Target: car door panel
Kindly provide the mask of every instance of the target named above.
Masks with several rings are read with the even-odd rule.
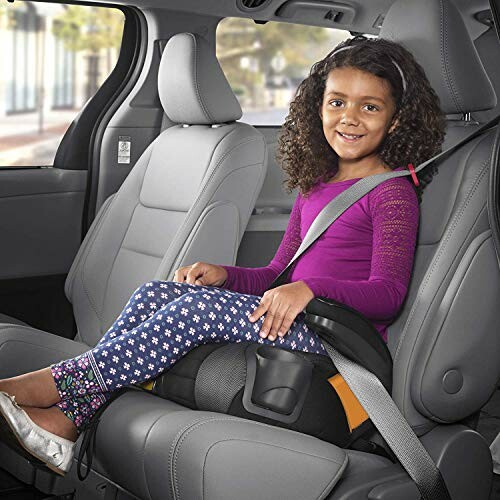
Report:
[[[0,245],[0,279],[8,279],[59,274],[67,273],[81,241],[81,223],[85,192],[87,172],[78,170],[67,170],[52,168],[45,169],[7,169],[0,171],[0,230],[2,245]]]

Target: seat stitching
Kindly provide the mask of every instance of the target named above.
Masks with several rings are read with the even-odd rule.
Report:
[[[209,177],[204,183],[195,200],[192,204],[184,221],[177,231],[172,241],[174,241],[177,235],[182,233],[185,228],[192,224],[193,212],[197,209],[201,202],[200,201],[202,197],[207,190],[213,177],[218,173],[218,168],[228,155],[230,154],[239,147],[255,141],[264,140],[264,138],[253,138],[237,144],[229,150],[219,159],[214,167],[212,172]],[[250,165],[247,165],[234,170],[234,171],[254,165],[254,164]],[[165,263],[165,256],[159,266],[160,268]],[[223,138],[224,139],[237,130],[238,129],[234,129],[230,133]],[[190,211],[192,215],[189,215]]]
[[[177,484],[174,476],[175,472],[173,466],[174,461],[173,456],[177,442],[181,435],[191,426],[196,425],[196,423],[200,422],[203,417],[200,417],[200,419],[190,423],[182,428],[176,435],[173,440],[171,446],[169,453],[170,471],[170,485],[172,493],[172,496],[175,500],[176,496],[176,488]]]
[[[465,210],[470,202],[481,181],[488,169],[489,161],[485,160],[482,165],[480,172],[476,177],[473,186],[461,208],[454,218],[439,252],[433,260],[432,266],[420,287],[419,293],[415,300],[411,311],[404,328],[394,358],[394,362],[398,357],[405,337],[409,329],[409,326],[416,313],[417,305],[420,301],[422,295],[446,247],[448,242],[453,234],[455,229],[463,215]],[[404,383],[406,387],[407,377],[409,370],[407,369],[404,374],[405,379]],[[413,351],[417,342],[414,342],[412,350]]]
[[[483,205],[479,212],[477,217],[474,220],[469,231],[468,231],[464,241],[457,250],[455,257],[453,258],[450,266],[448,270],[446,271],[441,284],[438,287],[435,294],[428,307],[422,319],[419,329],[419,334],[421,329],[422,324],[426,321],[429,315],[430,310],[435,302],[435,297],[440,294],[446,281],[452,272],[456,262],[460,263],[463,257],[463,254],[459,261],[459,255],[461,251],[465,246],[465,241],[473,232],[485,209],[485,205]],[[446,423],[446,422],[433,415],[433,417],[438,418],[440,423]],[[428,427],[423,424],[423,425],[417,427],[426,429]],[[436,336],[433,340],[433,345],[435,345],[437,338]],[[419,402],[425,407],[424,403],[421,401]],[[415,345],[414,343],[414,348],[412,348],[412,352],[414,351]],[[465,251],[465,253],[470,246],[468,246]],[[438,331],[441,332],[441,326]],[[482,233],[476,237],[479,237]],[[439,337],[439,332],[437,336]]]
[[[182,443],[192,431],[201,426],[208,423],[224,421],[241,422],[243,419],[227,417],[216,417],[203,420],[198,420],[198,421],[188,425],[177,434],[172,444],[171,451],[171,464],[170,462],[171,478],[175,486],[173,493],[174,500],[180,500],[178,483],[177,480],[177,456],[180,450]],[[326,457],[303,452],[282,446],[276,445],[271,445],[279,448],[300,453],[304,455],[320,458],[339,464],[332,459]],[[252,421],[252,425],[268,428],[272,426],[258,422]],[[281,431],[296,434],[298,432],[287,429],[281,428]],[[257,442],[261,444],[270,444],[262,441],[250,441],[253,442]],[[202,419],[207,417],[201,417]]]
[[[447,42],[448,38],[447,33],[447,28],[445,12],[445,7],[443,1],[444,0],[440,0],[441,34],[441,59],[442,65],[446,77],[445,80],[450,91],[451,96],[457,110],[463,112],[463,106],[459,102],[459,96],[456,90],[452,76],[452,73],[448,66],[448,57]]]
[[[201,193],[193,203],[188,211],[185,218],[183,223],[179,227],[171,240],[171,242],[176,240],[177,235],[181,234],[181,231],[186,227],[188,218],[189,211],[194,209],[196,207],[203,192],[203,190]],[[212,162],[215,152],[222,142],[227,138],[237,132],[237,128],[233,126],[232,130],[222,137],[219,140],[212,151],[208,163],[209,167]],[[164,264],[168,255],[168,251],[171,247],[171,243],[167,249],[166,249],[163,257],[157,268],[157,272]],[[142,207],[149,207],[143,204],[139,197],[139,201]]]
[[[175,453],[177,455],[179,451],[179,448],[182,443],[192,431],[196,430],[196,428],[209,423],[223,421],[228,421],[238,423],[248,423],[269,429],[274,430],[277,428],[274,426],[256,421],[244,419],[240,417],[233,418],[229,417],[214,417],[207,419],[204,416],[205,420],[200,420],[187,427],[190,427],[180,439]],[[231,440],[231,439],[251,442],[255,442],[261,444],[266,444],[278,448],[296,452],[308,456],[324,459],[339,464],[335,460],[318,454],[314,454],[305,452],[284,446],[280,445],[269,444],[269,442],[238,438],[229,438],[221,441]],[[280,432],[297,434],[316,439],[311,436],[286,428],[279,428]]]
[[[229,155],[236,149],[239,147],[249,143],[261,140],[260,138],[253,138],[240,143],[239,143],[225,153],[218,161],[209,177],[205,183],[199,195],[193,204],[192,208],[198,204],[200,199],[204,193],[208,188],[210,181],[218,172],[218,168],[220,165],[226,158]],[[251,166],[256,165],[256,164],[241,166],[234,170],[234,171]]]
[[[205,113],[207,119],[211,122],[215,122],[215,121],[210,114],[204,104],[201,97],[201,93],[199,91],[198,81],[197,74],[197,65],[198,47],[196,37],[192,33],[188,33],[192,38],[194,42],[193,60],[194,76],[194,86],[198,101],[200,104],[204,113]]]
[[[419,288],[419,292],[413,303],[412,309],[407,319],[400,338],[396,352],[394,356],[394,362],[397,359],[402,343],[405,334],[411,319],[414,314],[414,310],[417,302],[420,298],[423,292],[424,279],[426,285],[433,271],[436,266],[436,262],[442,254],[447,242],[450,238],[457,224],[469,202],[479,183],[481,178],[484,174],[484,168],[489,160],[485,160],[482,164],[482,168],[476,176],[472,184],[472,187],[464,201],[462,202],[462,206],[458,212],[455,215],[452,222],[448,228],[444,237],[440,252],[434,256],[431,270],[427,271],[426,275],[420,284]],[[483,141],[478,141],[474,147],[469,152],[464,163],[468,163],[473,153],[480,145]]]
[[[95,237],[90,246],[89,245],[89,249],[82,265],[81,276],[82,286],[91,306],[100,322],[99,331],[102,337],[102,323],[103,319],[101,316],[102,310],[100,314],[97,310],[97,306],[92,302],[89,291],[86,286],[84,276],[85,276],[84,271],[86,267],[87,261],[92,249],[95,242]],[[106,296],[109,280],[111,274],[117,257],[122,244],[130,226],[132,218],[131,216],[127,228],[123,236],[118,249],[113,260],[113,262],[106,280],[104,297]],[[149,166],[150,159],[154,148],[151,147],[147,161],[147,165],[145,166],[141,181],[141,183],[138,191],[141,192],[143,185],[146,173]],[[135,211],[137,207],[137,203],[132,211],[132,216]],[[118,196],[114,196],[113,203],[118,199]],[[97,236],[97,230],[96,232],[96,238]]]
[[[131,223],[138,206],[140,202],[139,200],[143,187],[145,180],[146,174],[150,166],[151,157],[154,149],[154,147],[151,147],[148,160],[144,170],[138,191],[138,198],[136,204],[133,209],[125,231],[122,238],[119,246],[112,263],[109,274],[108,274],[104,290],[104,297],[102,306],[104,309],[104,303],[107,293],[109,285],[109,281],[115,264],[121,248],[130,228]],[[100,331],[101,335],[103,334],[102,329],[102,323],[100,326]]]
[[[462,206],[455,216],[448,230],[440,250],[438,254],[434,257],[432,267],[426,274],[426,276],[420,285],[420,291],[413,303],[414,305],[407,320],[400,340],[398,344],[398,347],[394,356],[394,360],[396,360],[398,356],[403,339],[403,338],[414,312],[415,306],[422,294],[424,289],[437,265],[437,262],[443,253],[445,247],[452,235],[459,220],[462,216],[465,209],[469,203],[472,196],[476,190],[481,179],[484,175],[485,172],[484,167],[488,162],[486,159],[482,166],[483,168],[474,181],[473,188],[469,193]]]
[[[319,498],[325,498],[324,496],[328,489],[329,490],[330,490],[332,485],[335,485],[343,474],[348,464],[349,458],[347,453],[345,453],[343,462],[341,465],[340,463],[341,467],[337,473],[325,487]]]
[[[208,165],[209,167],[212,163],[215,152],[222,142],[232,135],[238,131],[238,128],[234,127],[227,134],[221,137],[220,138],[215,146],[211,152],[209,162],[208,160]],[[139,195],[139,203],[140,201],[142,207],[153,208],[148,205],[144,204],[141,200]],[[178,211],[181,212],[185,212],[186,214],[190,211],[188,209],[187,213],[186,211]],[[197,200],[192,204],[191,208],[194,206]]]
[[[202,498],[205,498],[205,476],[206,462],[209,454],[213,447],[221,443],[231,442],[230,441],[255,443],[293,452],[305,456],[317,458],[334,464],[342,467],[348,459],[347,455],[344,451],[344,459],[341,463],[331,458],[316,455],[278,445],[270,444],[264,441],[253,440],[241,438],[228,438],[218,440],[210,445],[206,451],[202,469],[203,484],[202,493]],[[340,468],[334,477],[323,490],[318,498],[322,498],[324,493],[334,480],[338,478],[338,475],[342,473],[344,469]]]
[[[121,248],[121,250],[125,250],[130,252],[158,259],[162,259],[163,258],[163,254],[161,255],[155,255],[142,250],[137,250],[127,246],[123,245]]]
[[[473,188],[469,193],[465,201],[460,210],[454,218],[440,250],[433,261],[432,268],[428,271],[427,275],[420,286],[420,291],[414,302],[414,306],[406,324],[394,358],[396,360],[398,356],[402,342],[408,326],[413,315],[416,303],[418,302],[423,292],[423,291],[436,267],[438,261],[441,256],[459,221],[462,216],[465,209],[469,203],[480,182],[486,171],[484,167],[488,162],[486,160],[483,164],[483,170],[482,169],[474,182]]]
[[[24,344],[41,348],[41,349],[50,350],[50,351],[62,354],[65,356],[68,355],[72,356],[74,354],[73,353],[55,348],[51,347],[47,347],[36,343],[23,340],[17,340],[9,339],[3,342],[0,342],[0,351],[9,343],[16,343]],[[86,346],[82,346],[82,348],[87,348],[88,350],[88,346],[84,345]]]
[[[191,209],[194,205],[198,199],[193,202],[192,207],[186,210],[177,210],[173,208],[159,208],[152,205],[145,204],[144,202],[140,202],[141,208],[158,210],[172,212],[188,214]],[[254,163],[242,165],[233,169],[229,174],[230,175],[243,169],[256,166],[263,165],[263,162]],[[226,200],[220,200],[213,203],[230,203]],[[223,178],[221,182],[215,186],[216,190],[226,178]]]
[[[72,268],[74,264],[74,272],[69,272],[66,280],[69,290],[71,290],[71,295],[73,292],[74,280],[81,262],[84,254],[94,236],[89,238],[89,240],[78,256],[78,254],[72,266]],[[96,224],[95,230],[97,233],[103,222],[108,212],[115,197],[114,193],[109,199],[105,201],[104,205],[106,205],[101,214],[99,219]]]
[[[110,279],[114,269],[116,261],[121,251],[124,242],[129,232],[131,225],[133,219],[136,211],[139,205],[139,202],[137,202],[133,209],[126,228],[123,234],[120,244],[111,264],[110,271],[107,276],[105,285],[104,290],[102,308],[101,315],[104,309],[104,304],[108,291]],[[101,333],[103,333],[102,330],[102,324],[101,327]]]
[[[234,248],[232,249],[233,259],[237,253],[239,244],[238,243],[238,238],[240,238],[241,222],[240,212],[237,205],[232,201],[220,200],[206,206],[211,208],[209,210],[220,207],[222,205],[233,207],[237,209],[236,232],[237,238],[234,242]],[[209,211],[202,210],[200,216],[193,221],[193,215],[187,217],[179,230],[183,230],[186,225],[191,225],[193,226],[190,231],[199,230],[200,226],[195,227],[198,222],[202,222],[206,219],[199,219],[203,216],[206,217],[209,215]],[[262,166],[263,162],[240,166],[234,169],[229,173],[231,175],[241,170],[256,166]],[[188,249],[181,253],[181,251],[184,247],[185,243],[189,242],[189,244],[192,240],[187,239],[181,246],[177,255],[177,259],[182,259]],[[215,191],[220,187],[220,185],[230,176],[227,176],[216,185],[213,186]],[[259,191],[255,188],[254,192],[253,201],[254,204]],[[195,204],[193,202],[192,209],[195,209]],[[164,263],[162,262],[160,266]]]
[[[198,206],[203,195],[211,184],[210,180],[211,181],[215,176],[218,172],[218,168],[220,165],[226,158],[229,155],[238,147],[261,139],[255,138],[238,144],[230,150],[225,153],[219,160],[215,166],[210,176],[204,184],[197,198],[191,207],[190,211],[193,211],[198,208]],[[192,224],[193,215],[186,217],[179,231],[179,232],[183,230],[187,226]],[[258,165],[256,164],[252,164],[250,165],[240,166],[232,171],[231,173],[251,166]],[[218,188],[224,180],[223,178],[221,181],[215,188]],[[260,165],[261,163],[257,163]]]
[[[154,426],[159,420],[165,416],[166,415],[160,415],[151,425],[145,436],[143,445],[142,450],[141,458],[143,474],[144,480],[149,498],[152,499],[152,496],[150,491],[146,473],[145,460],[146,446],[148,438]]]
[[[88,257],[91,251],[99,233],[102,226],[109,216],[111,212],[111,208],[114,203],[116,199],[116,195],[112,200],[106,212],[103,216],[101,220],[96,227],[96,229],[92,237],[82,255],[80,259],[81,263],[79,270],[80,279],[82,284],[82,288],[89,302],[91,307],[98,318],[100,319],[97,308],[92,299],[86,287],[85,282],[85,265]]]
[[[477,248],[471,251],[465,273],[462,277],[462,283],[467,273],[475,258],[482,250],[484,245],[491,239],[491,228],[478,234],[466,249],[466,253],[474,246],[471,244],[479,241]],[[455,295],[452,299],[450,306],[446,311],[438,327],[438,335],[433,339],[431,347],[432,347],[431,352],[433,352],[439,336],[444,326],[455,303],[456,303],[457,295]],[[434,414],[434,412],[429,409],[425,403],[422,397],[420,397],[419,402],[432,417],[440,423],[454,423],[454,420],[444,419]],[[472,233],[472,229],[476,227],[476,223],[480,220],[481,215],[484,213],[486,207],[484,204],[471,229],[468,234],[468,236]],[[465,252],[459,262],[459,265],[464,262]],[[429,360],[427,360],[425,367],[427,367]]]

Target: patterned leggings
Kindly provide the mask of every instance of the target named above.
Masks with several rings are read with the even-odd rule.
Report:
[[[62,361],[50,366],[61,400],[56,406],[73,421],[79,431],[110,396],[111,392],[121,387],[146,381],[154,378],[167,369],[193,348],[207,343],[251,341],[289,349],[328,355],[317,335],[305,325],[303,311],[298,315],[286,335],[273,341],[261,338],[259,334],[265,315],[252,324],[248,318],[260,303],[261,296],[242,294],[219,288],[164,281],[153,281],[145,284],[136,290],[117,319],[94,348],[74,358]]]

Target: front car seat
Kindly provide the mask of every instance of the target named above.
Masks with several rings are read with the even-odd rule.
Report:
[[[66,280],[65,292],[73,306],[78,332],[75,342],[15,322],[4,316],[0,320],[0,378],[9,377],[44,367],[59,360],[79,354],[96,344],[115,319],[134,290],[149,279],[168,279],[179,266],[202,260],[223,264],[234,264],[238,247],[265,177],[267,148],[264,137],[250,125],[235,121],[242,117],[242,111],[215,57],[215,50],[199,35],[181,33],[171,37],[164,49],[158,74],[158,92],[165,112],[174,124],[162,132],[141,156],[118,191],[104,203],[79,250]],[[0,465],[29,484],[36,481],[33,467],[21,461],[0,442]]]
[[[498,224],[493,208],[498,202],[498,130],[497,126],[462,147],[439,165],[439,172],[424,192],[416,258],[410,289],[400,315],[389,329],[389,345],[394,361],[392,397],[444,475],[452,500],[488,499],[491,485],[492,461],[487,443],[474,429],[474,417],[493,392],[500,375],[500,339],[498,335],[500,287]],[[97,434],[96,460],[89,479],[76,488],[91,498],[99,481],[107,481],[107,488],[117,488],[139,498],[209,500],[269,498],[308,499],[420,499],[417,488],[399,464],[377,455],[340,448],[307,435],[209,411],[196,411],[149,394],[130,392],[113,402],[103,415]],[[422,64],[440,98],[444,112],[455,117],[496,106],[495,93],[472,44],[460,14],[449,0],[397,0],[388,11],[381,35],[404,44]],[[448,122],[447,143],[453,143],[472,132],[478,124],[461,119]],[[380,436],[374,435],[372,440],[381,442]]]

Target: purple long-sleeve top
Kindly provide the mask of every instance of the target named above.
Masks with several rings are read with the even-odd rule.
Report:
[[[316,296],[328,297],[354,308],[371,320],[385,341],[387,341],[387,327],[394,319],[406,295],[412,269],[419,219],[419,205],[415,191],[408,177],[386,180],[346,210],[308,250],[297,260],[288,276],[288,282],[304,281]],[[223,266],[229,274],[223,288],[247,294],[261,295],[291,260],[314,219],[328,202],[360,179],[351,179],[334,183],[318,183],[306,198],[299,193],[295,201],[284,237],[274,257],[267,267],[247,268],[235,266]]]

